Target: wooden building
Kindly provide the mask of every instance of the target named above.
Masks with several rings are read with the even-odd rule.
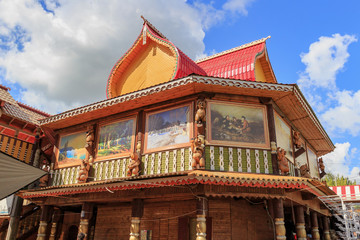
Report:
[[[317,158],[335,149],[333,144],[296,84],[278,84],[272,69],[266,47],[267,37],[194,62],[188,57],[144,18],[144,25],[136,41],[114,66],[108,79],[106,100],[98,102],[40,120],[41,129],[56,141],[52,157],[51,179],[46,187],[20,192],[20,196],[42,206],[40,226],[37,239],[183,239],[290,239],[296,233],[298,239],[305,239],[307,234],[312,234],[312,239],[330,239],[329,220],[330,212],[317,197],[335,193],[319,180],[324,174],[324,164]]]
[[[0,239],[5,239],[7,235],[11,238],[17,237],[21,238],[36,233],[39,220],[36,218],[40,216],[39,207],[31,203],[27,202],[23,203],[22,199],[15,197],[9,195],[26,186],[44,174],[38,168],[43,166],[39,161],[35,162],[34,160],[36,149],[39,145],[39,119],[51,116],[46,113],[17,101],[12,96],[8,87],[0,85],[0,184]],[[9,226],[10,212],[13,219],[10,225],[15,226],[19,230],[9,231]],[[45,145],[46,141],[44,138],[43,142]]]

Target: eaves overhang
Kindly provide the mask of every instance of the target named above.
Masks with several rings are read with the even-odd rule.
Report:
[[[64,128],[84,123],[109,116],[114,114],[146,107],[151,104],[165,102],[174,99],[204,92],[223,93],[259,97],[265,97],[273,99],[274,102],[292,123],[295,127],[312,146],[318,155],[322,155],[331,152],[335,147],[316,116],[311,107],[304,97],[299,88],[296,84],[286,84],[255,82],[202,76],[196,75],[192,75],[184,78],[174,80],[141,90],[98,102],[78,108],[40,120],[40,125],[55,130]]]

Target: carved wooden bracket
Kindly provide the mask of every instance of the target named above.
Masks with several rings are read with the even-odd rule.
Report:
[[[289,172],[289,167],[288,160],[285,155],[286,155],[286,151],[283,149],[279,147],[277,149],[277,154],[278,166],[281,171],[282,175],[287,175]]]
[[[317,197],[313,194],[306,192],[301,192],[302,201],[303,200],[311,200]]]
[[[305,151],[304,147],[299,148],[301,149],[296,150],[294,155],[295,157],[296,158],[297,158],[305,152]]]

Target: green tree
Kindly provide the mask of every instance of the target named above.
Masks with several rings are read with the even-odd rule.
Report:
[[[324,179],[327,183],[328,186],[339,186],[352,185],[356,185],[356,181],[351,181],[348,177],[340,176],[338,173],[335,177],[335,175],[331,173],[327,173],[327,174],[324,178]]]

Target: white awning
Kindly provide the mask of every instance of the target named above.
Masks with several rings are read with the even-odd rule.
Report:
[[[33,182],[46,174],[46,172],[40,169],[27,164],[1,152],[0,153],[0,200],[14,193],[25,186]]]

